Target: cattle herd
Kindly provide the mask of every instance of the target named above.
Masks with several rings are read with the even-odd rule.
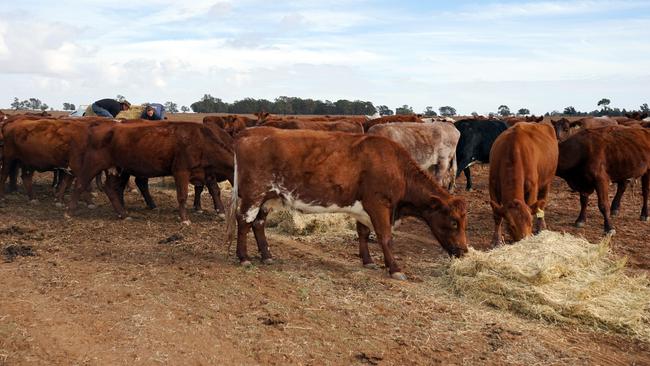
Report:
[[[68,218],[75,215],[80,198],[92,206],[91,186],[94,179],[106,194],[118,217],[127,218],[123,192],[132,175],[149,209],[156,207],[148,189],[148,178],[172,176],[175,182],[181,223],[190,224],[185,206],[190,182],[195,188],[194,209],[200,210],[200,193],[207,186],[217,213],[225,215],[229,241],[236,236],[238,258],[243,266],[252,264],[246,246],[248,232],[252,229],[263,263],[273,262],[265,234],[265,220],[272,207],[285,206],[307,213],[347,213],[357,221],[359,255],[364,266],[375,267],[368,248],[369,234],[374,231],[383,251],[385,265],[393,279],[406,279],[392,252],[392,229],[401,218],[409,216],[421,219],[449,255],[460,257],[469,249],[466,237],[467,211],[465,200],[453,192],[457,176],[464,171],[467,191],[472,189],[470,166],[475,163],[489,163],[489,199],[495,223],[493,246],[504,244],[502,222],[515,242],[545,228],[544,208],[553,197],[550,187],[554,176],[562,177],[579,196],[581,210],[575,226],[584,226],[589,195],[596,191],[606,233],[615,229],[610,219],[619,211],[621,198],[629,182],[640,177],[643,197],[640,219],[648,222],[647,206],[650,178],[650,125],[646,115],[635,114],[614,119],[607,117],[549,121],[531,117],[500,120],[481,118],[454,120],[407,115],[378,117],[283,117],[258,112],[255,118],[234,115],[205,117],[203,123],[112,119],[96,117],[52,117],[46,114],[1,115],[2,168],[0,175],[0,200],[7,190],[16,190],[19,171],[26,194],[33,202],[32,177],[34,171],[55,171],[55,201],[62,207],[66,188],[72,191],[65,214]],[[231,204],[222,204],[218,182],[228,180],[233,187]],[[611,206],[607,198],[610,183],[618,185]]]

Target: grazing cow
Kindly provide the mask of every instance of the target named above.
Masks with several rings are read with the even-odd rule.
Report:
[[[429,172],[440,186],[451,190],[455,182],[456,172],[456,148],[461,133],[450,123],[444,122],[422,123],[406,123],[374,125],[367,133],[373,135],[384,136],[396,142],[406,149],[419,167]]]
[[[488,163],[492,146],[496,138],[508,128],[505,122],[498,120],[487,120],[467,119],[456,122],[455,126],[460,132],[460,138],[456,150],[457,171],[456,179],[463,170],[466,178],[466,191],[472,191],[472,182],[470,168],[475,162]]]
[[[228,231],[231,235],[235,219],[237,223],[237,255],[242,265],[250,265],[246,244],[247,233],[252,228],[264,263],[272,261],[264,231],[265,219],[271,207],[278,203],[308,213],[340,212],[349,214],[356,219],[359,236],[359,253],[365,266],[374,266],[368,250],[368,236],[371,230],[375,231],[383,250],[385,264],[393,278],[406,279],[391,252],[391,228],[395,221],[405,216],[415,216],[426,222],[435,237],[450,255],[461,256],[467,251],[465,231],[466,225],[466,203],[460,198],[451,196],[413,162],[407,151],[395,142],[379,136],[303,130],[283,130],[261,127],[244,131],[235,142],[235,182],[233,190],[233,202],[228,217]]]
[[[558,159],[558,143],[553,129],[550,125],[521,122],[517,124],[500,135],[494,142],[490,155],[489,190],[495,225],[493,244],[495,246],[503,243],[501,226],[504,219],[514,240],[518,241],[532,234],[533,220],[533,214],[537,218],[535,228],[536,233],[546,228],[544,217],[544,209],[555,173]]]
[[[604,218],[604,229],[607,233],[613,230],[610,216],[614,216],[619,210],[621,198],[626,188],[628,179],[641,177],[642,186],[643,204],[640,217],[642,221],[648,221],[648,212],[647,207],[650,178],[650,131],[642,128],[631,128],[620,126],[607,127],[581,130],[560,143],[559,147],[560,155],[556,175],[564,179],[571,188],[580,193],[581,210],[578,218],[574,224],[578,227],[583,227],[586,220],[586,211],[589,195],[595,190],[598,197],[598,206]],[[615,182],[618,186],[616,194],[610,206],[608,200],[608,190],[610,182]]]
[[[363,128],[361,124],[357,122],[344,120],[336,121],[305,121],[296,119],[294,120],[272,121],[264,122],[261,126],[283,129],[302,129],[326,131],[337,131],[353,133],[363,133]]]
[[[143,178],[158,177],[172,175],[175,179],[181,222],[189,225],[185,204],[187,197],[188,183],[197,184],[206,184],[210,190],[214,188],[217,177],[227,176],[232,182],[233,166],[233,154],[231,148],[223,144],[208,127],[201,124],[182,122],[134,122],[121,124],[93,126],[89,132],[89,141],[71,200],[68,215],[74,214],[76,203],[80,192],[88,187],[91,179],[102,171],[109,169]],[[119,195],[120,183],[118,175],[108,174],[105,192],[119,217],[123,218],[127,215]]]
[[[70,173],[76,175],[81,166],[81,157],[86,147],[88,134],[89,123],[78,120],[34,119],[30,118],[18,119],[4,125],[2,129],[5,137],[5,143],[3,147],[3,164],[0,176],[0,197],[4,196],[4,186],[6,178],[16,170],[17,163],[21,165],[23,184],[30,200],[35,202],[32,186],[32,176],[34,171],[50,171],[61,170],[67,172],[56,194],[56,200],[62,205],[65,189],[70,183],[73,177]],[[104,119],[104,121],[94,123],[113,124],[113,121]]]
[[[380,124],[392,123],[399,122],[418,122],[423,123],[421,116],[412,114],[413,115],[399,115],[385,116],[363,122],[363,127],[366,132],[373,126]]]

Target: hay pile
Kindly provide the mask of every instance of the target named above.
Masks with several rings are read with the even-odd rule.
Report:
[[[346,214],[305,214],[290,210],[274,210],[267,216],[266,227],[276,228],[277,231],[291,235],[300,235],[304,236],[317,234],[330,233],[338,233],[352,231],[356,231],[356,222]]]
[[[629,277],[624,273],[625,261],[612,255],[609,246],[611,237],[607,237],[598,245],[591,244],[585,240],[566,234],[544,231],[538,235],[510,246],[504,246],[489,252],[470,251],[466,257],[452,262],[449,272],[454,289],[464,296],[500,309],[508,310],[527,316],[554,322],[586,325],[606,330],[632,335],[645,340],[650,340],[650,283],[646,277]]]
[[[145,106],[139,105],[131,105],[130,109],[126,111],[122,111],[114,118],[123,119],[139,119],[142,114],[144,110]],[[97,116],[92,109],[92,104],[86,108],[84,116]]]

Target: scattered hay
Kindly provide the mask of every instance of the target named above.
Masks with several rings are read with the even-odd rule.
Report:
[[[294,235],[310,235],[324,233],[338,233],[356,230],[355,221],[346,214],[331,213],[323,214],[305,214],[290,210],[273,210],[267,217],[266,226],[276,228],[279,232]]]
[[[5,262],[9,263],[14,261],[15,258],[20,256],[23,257],[31,256],[35,256],[32,246],[20,245],[9,245],[2,250],[2,254],[3,254],[5,258]]]
[[[606,237],[599,245],[594,245],[581,238],[566,234],[544,231],[538,235],[509,246],[505,246],[488,252],[470,251],[466,257],[452,262],[449,271],[454,289],[464,296],[500,309],[508,310],[527,316],[554,322],[580,324],[631,335],[650,341],[650,284],[646,276],[630,277],[624,273],[625,260],[613,256],[609,247],[610,237]]]

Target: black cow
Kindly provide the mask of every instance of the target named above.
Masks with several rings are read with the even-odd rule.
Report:
[[[472,190],[472,182],[469,167],[475,162],[488,163],[491,147],[497,137],[509,127],[504,121],[498,120],[488,120],[466,119],[455,122],[455,126],[460,132],[460,139],[458,143],[456,151],[457,167],[457,178],[460,174],[462,170],[465,174],[466,180],[466,191]]]

